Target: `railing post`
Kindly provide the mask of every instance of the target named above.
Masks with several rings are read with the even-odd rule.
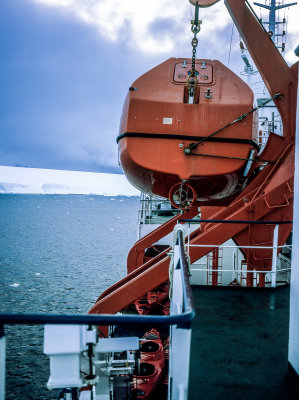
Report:
[[[173,246],[173,261],[172,284],[171,314],[173,315],[182,313],[183,296],[182,285],[181,273],[180,258],[180,252],[178,242]]]
[[[274,288],[276,287],[276,282],[277,264],[277,255],[278,237],[278,233],[279,225],[275,225],[274,231],[273,234],[273,245],[272,260],[272,264],[271,283],[271,287]]]
[[[190,225],[190,221],[188,224],[188,232],[187,237],[188,237],[187,241],[188,255],[189,257],[190,255],[190,230],[191,226]]]
[[[171,328],[170,355],[170,361],[169,372],[170,382],[168,395],[168,399],[173,400],[187,400],[188,396],[189,367],[190,359],[191,331],[191,323],[179,325],[172,325]],[[184,283],[186,278],[183,278],[184,270],[186,267],[186,247],[183,252],[178,239],[173,245],[173,284],[171,304],[171,315],[179,314],[183,312],[186,305],[184,301],[184,295],[183,291]],[[175,237],[181,236],[181,244],[184,243],[184,235],[180,228],[175,228],[176,233]]]
[[[4,329],[3,325],[0,324],[0,400],[5,400],[5,340]]]

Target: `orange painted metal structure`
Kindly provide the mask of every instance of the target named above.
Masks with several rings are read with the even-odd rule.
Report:
[[[191,67],[191,60],[171,58],[138,78],[132,85],[127,95],[123,109],[118,140],[121,164],[128,179],[133,185],[142,191],[168,197],[172,187],[185,181],[197,192],[197,201],[203,202],[225,198],[240,190],[243,183],[248,177],[248,171],[244,172],[250,155],[256,154],[258,147],[256,142],[257,132],[256,113],[252,113],[244,119],[228,127],[214,136],[209,136],[252,109],[254,101],[253,93],[243,80],[218,61],[212,60],[197,60],[195,66],[197,73],[198,84],[193,100],[195,104],[188,104],[188,93],[186,85]],[[186,154],[185,149],[192,143],[201,141],[196,150]]]
[[[230,198],[225,205],[213,206],[209,204],[201,206],[201,219],[233,221],[237,220],[256,221],[291,220],[293,204],[294,154],[294,144],[296,113],[296,97],[298,81],[298,63],[290,67],[286,64],[267,33],[263,30],[258,21],[247,6],[244,0],[226,0],[225,4],[241,34],[252,57],[262,76],[271,96],[277,93],[283,94],[280,99],[274,100],[282,119],[284,133],[283,137],[271,133],[266,146],[260,158],[269,161],[257,174],[253,175],[244,189]],[[173,218],[167,225],[161,227],[136,243],[131,250],[128,257],[128,275],[103,293],[92,308],[90,313],[114,313],[123,309],[140,297],[168,280],[169,257],[166,250],[143,264],[143,251],[171,230],[177,218]],[[193,232],[190,237],[190,244],[211,245],[220,245],[232,237],[239,245],[244,246],[256,244],[265,244],[272,241],[273,225],[251,225],[247,223],[224,224],[220,222],[216,223],[201,223],[200,228]],[[243,251],[247,259],[248,270],[271,270],[271,256],[269,250],[244,250]],[[190,247],[190,258],[192,263],[212,251],[214,247]],[[291,225],[281,225],[279,232],[278,245],[283,245],[291,231]],[[253,274],[248,273],[247,285],[252,286]],[[189,212],[194,217],[197,212],[197,208],[193,207]],[[260,275],[260,285],[264,285],[264,276]],[[186,218],[186,213],[180,217]]]

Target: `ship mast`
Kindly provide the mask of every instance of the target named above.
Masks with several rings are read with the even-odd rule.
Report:
[[[268,25],[269,28],[268,31],[271,36],[273,42],[279,50],[283,53],[285,49],[285,43],[284,39],[286,35],[285,24],[286,24],[286,20],[284,17],[281,22],[277,20],[277,11],[297,4],[297,2],[287,3],[289,4],[284,4],[285,0],[279,1],[273,0],[269,0],[269,5],[267,0],[265,0],[265,4],[257,3],[259,2],[254,2],[253,4],[262,8],[269,10],[269,16],[268,21],[261,21],[264,25]],[[281,39],[281,44],[279,40],[279,39]]]
[[[261,24],[268,26],[267,30],[273,42],[282,55],[285,51],[286,39],[286,26],[287,22],[285,16],[281,19],[279,18],[278,11],[292,6],[297,4],[297,2],[293,2],[285,4],[285,0],[265,0],[265,5],[258,2],[254,2],[253,4],[269,11],[268,17],[268,21],[263,21],[262,16],[260,19]],[[247,82],[251,87],[252,83],[250,78],[257,73],[253,66],[250,62],[246,54],[245,48],[240,37],[240,43],[242,54],[242,59],[245,65],[241,75],[247,75]]]

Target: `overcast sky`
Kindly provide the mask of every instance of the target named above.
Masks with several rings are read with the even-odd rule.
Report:
[[[0,165],[77,170],[100,172],[121,172],[118,166],[116,138],[123,101],[130,85],[139,75],[170,57],[191,57],[191,42],[190,22],[192,9],[188,0],[0,0],[0,46],[1,58],[0,81],[1,86],[0,107]],[[238,74],[243,68],[238,44],[239,37],[222,2],[210,8],[201,10],[200,17],[203,21],[200,34],[197,57],[218,59],[227,65],[228,61],[231,36],[233,31],[232,49],[230,56],[230,67]],[[299,15],[298,5],[289,13],[287,51],[289,65],[297,60],[292,51],[299,43],[298,25]]]

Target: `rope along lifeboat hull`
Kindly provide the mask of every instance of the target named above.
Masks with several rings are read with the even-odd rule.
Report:
[[[196,60],[196,67],[198,83],[191,105],[186,84],[192,60],[171,58],[144,74],[133,83],[125,100],[120,127],[120,134],[117,139],[119,146],[121,164],[128,179],[133,185],[142,191],[166,197],[173,186],[185,180],[196,190],[198,202],[222,199],[233,194],[248,176],[252,162],[250,161],[258,149],[256,142],[257,126],[255,113],[251,113],[245,118],[224,129],[216,134],[212,134],[253,108],[254,97],[252,91],[240,78],[218,61],[212,60]],[[187,156],[184,150],[191,144],[201,141]]]

